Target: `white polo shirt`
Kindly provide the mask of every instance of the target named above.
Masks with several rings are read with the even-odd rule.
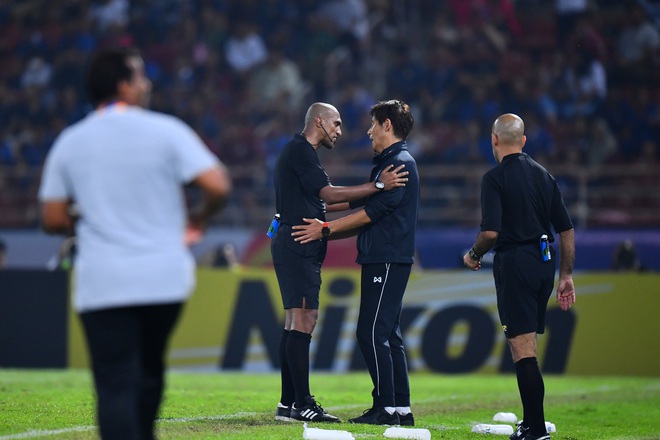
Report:
[[[78,245],[74,283],[74,307],[80,312],[117,307],[167,303],[183,301],[192,292],[195,282],[195,261],[183,241],[187,214],[182,186],[217,164],[218,160],[207,148],[190,127],[175,117],[120,103],[94,112],[81,121],[64,130],[55,142],[46,160],[39,195],[41,202],[73,199],[78,207],[81,217],[76,226]]]

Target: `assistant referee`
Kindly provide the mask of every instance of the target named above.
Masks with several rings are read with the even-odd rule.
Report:
[[[540,440],[551,439],[546,430],[543,403],[545,390],[542,376],[538,366],[536,333],[544,333],[547,303],[552,292],[556,267],[554,249],[549,245],[555,240],[550,227],[560,236],[560,264],[557,300],[565,312],[576,302],[572,273],[575,256],[574,229],[557,184],[552,175],[522,151],[526,141],[523,119],[513,114],[504,114],[497,118],[492,128],[491,142],[494,156],[498,165],[483,176],[481,189],[482,221],[477,239],[463,259],[465,265],[472,270],[480,269],[482,256],[494,246],[495,254],[493,271],[497,296],[497,305],[502,327],[508,342],[516,369],[517,379],[524,412],[523,417],[511,439]]]

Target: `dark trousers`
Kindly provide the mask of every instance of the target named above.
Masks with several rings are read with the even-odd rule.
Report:
[[[106,440],[151,440],[155,438],[154,427],[164,388],[164,356],[168,340],[182,308],[181,302],[171,304],[127,307],[85,312],[80,315],[84,326],[91,358],[95,387],[97,395],[97,417],[101,439]]]
[[[356,334],[360,349],[367,365],[374,387],[372,393],[374,407],[395,406],[410,406],[410,393],[407,363],[400,326],[400,319],[403,297],[411,270],[411,264],[362,264],[361,291],[361,301]]]

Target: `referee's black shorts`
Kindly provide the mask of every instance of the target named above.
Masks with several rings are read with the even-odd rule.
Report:
[[[271,251],[274,267],[277,277],[284,309],[299,308],[314,309],[319,309],[319,295],[321,283],[321,267],[327,253],[327,243],[324,239],[305,244],[296,243],[291,236],[292,229],[290,225],[281,224],[271,243]]]
[[[493,271],[497,296],[497,306],[502,327],[507,338],[511,338],[526,333],[545,333],[545,320],[547,304],[553,289],[556,264],[554,249],[551,249],[552,259],[544,263],[542,259],[538,243],[524,245],[512,246],[503,250],[497,250],[495,255]]]

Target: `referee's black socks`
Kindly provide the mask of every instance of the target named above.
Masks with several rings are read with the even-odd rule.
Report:
[[[288,336],[286,346],[286,356],[293,381],[295,389],[295,402],[297,409],[306,405],[305,397],[311,394],[309,387],[310,351],[311,335],[295,330],[290,330]]]
[[[536,357],[529,357],[521,359],[515,363],[517,380],[523,407],[523,425],[529,427],[531,435],[537,436],[546,435],[544,411],[543,405],[545,389],[543,380]]]
[[[284,329],[281,338],[279,346],[279,352],[281,371],[281,392],[280,403],[286,406],[290,407],[295,400],[295,390],[286,354],[286,347],[290,331]]]

